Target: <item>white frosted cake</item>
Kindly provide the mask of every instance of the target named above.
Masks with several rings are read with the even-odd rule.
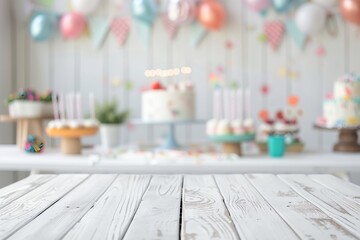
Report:
[[[153,122],[176,121],[182,121],[193,120],[195,116],[195,96],[192,84],[188,82],[181,82],[177,84],[172,84],[167,87],[163,87],[159,82],[154,82],[151,86],[151,88],[143,91],[142,96],[142,120],[146,122]]]
[[[329,94],[324,102],[323,107],[323,117],[320,123],[327,126],[346,127],[354,127],[360,125],[360,77],[353,74],[349,74],[342,77],[337,80],[334,85],[334,94]]]

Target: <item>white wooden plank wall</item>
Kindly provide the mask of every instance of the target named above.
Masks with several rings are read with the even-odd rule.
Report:
[[[97,101],[116,97],[123,108],[130,107],[133,117],[140,117],[140,87],[149,83],[142,74],[148,67],[163,68],[189,65],[193,67],[192,79],[195,84],[197,92],[197,118],[211,118],[211,88],[208,83],[207,74],[218,65],[230,65],[229,80],[235,80],[252,90],[252,115],[255,119],[259,110],[264,107],[273,112],[285,106],[289,94],[299,95],[301,101],[300,105],[304,110],[304,116],[301,120],[301,136],[305,140],[307,148],[313,150],[330,150],[336,138],[336,132],[323,133],[313,130],[312,125],[317,116],[321,114],[322,102],[326,93],[332,89],[333,80],[347,71],[360,71],[359,61],[360,57],[359,32],[356,27],[344,23],[341,18],[337,16],[338,35],[331,38],[326,31],[310,41],[304,50],[299,50],[287,34],[277,53],[258,41],[264,20],[257,16],[242,4],[240,0],[222,0],[228,10],[228,25],[220,32],[209,34],[198,48],[194,49],[190,46],[191,31],[190,26],[180,29],[178,36],[173,42],[169,40],[160,18],[155,23],[150,48],[146,48],[138,32],[138,26],[133,22],[128,43],[125,47],[119,47],[112,33],[101,50],[92,49],[89,38],[75,41],[65,41],[59,36],[47,43],[34,43],[28,35],[26,25],[17,15],[16,22],[16,79],[17,87],[31,87],[41,90],[52,88],[57,91],[80,91],[84,94],[95,91]],[[138,127],[130,132],[124,126],[122,142],[148,141],[159,140],[165,133],[166,127]],[[203,126],[183,126],[178,129],[180,139],[206,140]],[[299,72],[299,80],[282,79],[277,71],[284,66]],[[115,78],[119,78],[123,84],[127,79],[135,83],[135,89],[129,92],[121,88],[114,88],[110,82]],[[108,16],[113,10],[107,0],[99,9],[95,15]],[[264,83],[270,84],[270,96],[265,99],[260,94],[259,88]],[[57,0],[56,7],[58,12],[66,11],[65,1]],[[326,51],[325,57],[320,58],[315,54],[317,47],[324,47]],[[224,47],[226,39],[234,42],[234,49],[230,52]],[[265,20],[284,18],[277,15],[269,15]],[[23,0],[14,1],[15,8],[21,7]]]

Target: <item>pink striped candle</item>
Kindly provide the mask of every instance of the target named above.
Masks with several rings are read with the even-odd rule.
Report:
[[[236,92],[237,105],[236,118],[240,120],[243,120],[243,91],[240,87]]]
[[[82,119],[82,105],[81,100],[82,102],[81,93],[78,92],[76,95],[76,105],[77,119],[80,120]]]

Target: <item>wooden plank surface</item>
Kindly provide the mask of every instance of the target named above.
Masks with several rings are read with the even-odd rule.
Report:
[[[175,175],[173,176],[154,176],[151,181],[148,189],[144,195],[139,207],[127,232],[124,239],[163,239],[170,240],[179,238],[180,214],[182,180],[182,176]]]
[[[58,200],[83,181],[88,175],[64,175],[60,175],[30,192],[17,199],[0,210],[0,238],[2,239],[7,237],[27,223],[31,221],[39,215]]]
[[[57,202],[40,215],[9,238],[10,239],[36,239],[40,240],[55,239],[59,239],[63,237],[89,210],[110,185],[116,177],[116,175],[92,175],[69,193],[59,201]]]
[[[130,175],[128,176],[120,175],[97,202],[94,206],[68,234],[63,239],[120,239],[123,237],[131,222],[142,198],[143,194],[148,186],[150,180],[150,176],[134,176]]]
[[[352,183],[348,182],[345,181],[332,175],[310,175],[310,178],[315,181],[337,192],[342,194],[347,197],[360,204],[360,187]]]
[[[182,239],[190,240],[193,239],[240,239],[237,233],[228,211],[225,206],[221,195],[212,176],[193,176],[189,175],[184,177],[184,181],[182,201],[182,228],[181,235]]]
[[[282,218],[277,214],[274,208],[270,206],[267,202],[252,185],[243,175],[216,175],[215,178],[224,200],[241,239],[275,239],[279,240],[298,239],[298,237]]]
[[[336,222],[317,207],[302,197],[297,193],[288,185],[274,175],[256,174],[254,175],[247,175],[247,177],[250,181],[268,202],[296,233],[301,239],[357,239],[357,237],[352,234],[347,230]]]
[[[0,190],[0,209],[22,196],[38,187],[51,179],[55,177],[55,175],[30,175],[30,176],[22,180],[8,186]]]
[[[310,178],[305,175],[299,175],[279,175],[279,177],[287,183],[297,192],[306,199],[318,207],[322,210],[336,221],[358,236],[360,236],[360,205],[357,203],[332,190],[327,188],[320,184],[311,180]]]

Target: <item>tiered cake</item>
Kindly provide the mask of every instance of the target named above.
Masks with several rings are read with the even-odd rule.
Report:
[[[354,74],[349,74],[339,78],[334,85],[334,93],[328,94],[327,98],[324,102],[323,107],[323,117],[318,120],[318,124],[327,126],[328,127],[356,127],[360,125],[360,77]]]
[[[188,81],[184,81],[174,84],[170,84],[166,87],[162,85],[159,81],[156,81],[151,84],[150,88],[146,89],[142,92],[142,120],[146,122],[159,122],[178,121],[182,121],[193,120],[195,116],[195,95],[192,83]]]

